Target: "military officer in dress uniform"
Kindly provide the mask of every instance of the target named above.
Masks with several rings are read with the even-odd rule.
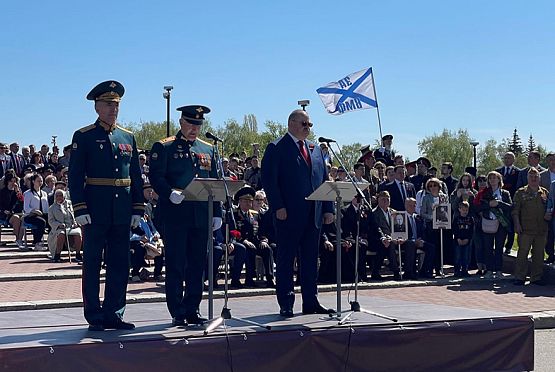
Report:
[[[373,155],[375,159],[383,159],[382,161],[388,166],[394,166],[395,153],[392,148],[393,135],[387,134],[382,137],[382,146],[374,151]]]
[[[256,275],[256,266],[255,264],[257,255],[262,257],[265,272],[266,284],[267,287],[275,287],[274,280],[272,263],[271,259],[273,252],[269,244],[260,240],[258,233],[260,224],[260,215],[252,208],[255,195],[255,189],[249,186],[246,186],[237,191],[234,197],[238,206],[234,211],[234,217],[236,225],[236,229],[241,233],[241,237],[237,242],[244,245],[246,249],[246,274],[245,285],[253,287],[256,286],[253,279]]]
[[[202,324],[207,320],[199,316],[199,309],[203,287],[203,272],[207,256],[207,237],[209,228],[219,229],[222,223],[220,203],[215,201],[213,227],[208,224],[208,206],[206,202],[187,200],[182,192],[194,178],[216,178],[217,174],[213,148],[211,144],[197,138],[204,120],[204,115],[211,111],[208,107],[197,105],[179,107],[177,110],[181,112],[180,124],[181,128],[177,134],[157,142],[152,147],[150,159],[149,179],[154,189],[159,196],[159,203],[162,231],[165,247],[166,269],[166,301],[174,326],[183,326],[187,324]],[[187,283],[185,294],[183,283]]]
[[[69,172],[69,184],[76,220],[83,228],[84,242],[84,256],[82,280],[82,287],[84,306],[84,314],[90,330],[99,331],[106,329],[133,329],[135,325],[122,321],[126,302],[126,292],[129,272],[130,226],[137,226],[144,211],[141,176],[135,139],[132,133],[116,124],[120,101],[124,93],[124,88],[121,83],[112,80],[100,83],[90,91],[86,98],[95,102],[95,109],[98,115],[96,122],[76,131],[73,136]],[[104,301],[101,306],[99,298],[101,264],[103,259],[106,265],[106,277]]]

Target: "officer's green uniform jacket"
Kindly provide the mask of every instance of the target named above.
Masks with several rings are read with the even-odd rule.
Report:
[[[155,143],[152,148],[150,157],[149,178],[151,184],[159,197],[160,214],[165,223],[185,224],[190,227],[202,228],[207,226],[208,212],[207,201],[190,201],[186,199],[180,204],[173,204],[169,199],[172,190],[184,190],[194,178],[217,178],[217,174],[213,146],[205,141],[198,139],[192,142],[185,139],[180,130],[176,135],[164,139]],[[221,217],[221,207],[219,202],[214,202],[214,217]]]
[[[75,215],[79,216],[89,214],[93,224],[130,224],[131,214],[143,216],[144,211],[144,201],[142,189],[143,181],[141,175],[135,138],[131,132],[115,125],[107,131],[108,126],[98,120],[94,123],[75,132],[73,136],[69,170],[69,187]]]

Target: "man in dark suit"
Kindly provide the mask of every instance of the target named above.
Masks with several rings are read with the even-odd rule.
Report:
[[[507,190],[511,195],[513,198],[516,191],[516,187],[519,175],[521,170],[514,165],[515,157],[514,153],[510,152],[506,152],[503,157],[503,166],[496,169],[495,170],[503,176],[503,188]]]
[[[327,169],[320,146],[306,140],[310,132],[311,123],[308,113],[302,110],[295,110],[288,117],[288,133],[267,146],[262,163],[262,181],[272,213],[276,215],[277,241],[279,247],[277,256],[276,289],[277,298],[280,308],[280,315],[287,317],[293,316],[294,293],[293,282],[293,265],[295,257],[299,255],[303,308],[303,314],[322,313],[333,313],[334,309],[327,309],[321,306],[317,298],[317,268],[319,233],[322,223],[327,224],[332,223],[334,219],[332,202],[317,202],[304,200],[309,195],[328,179]]]
[[[541,159],[540,153],[537,151],[530,151],[527,158],[528,162],[528,166],[520,170],[516,186],[516,190],[520,188],[527,185],[528,181],[527,182],[528,172],[531,166],[536,168],[540,173],[546,169],[539,164]]]
[[[417,174],[411,177],[410,178],[410,182],[413,184],[416,191],[417,192],[424,188],[427,181],[430,177],[428,174],[428,170],[431,166],[431,162],[425,157],[421,157],[416,160],[417,170]]]
[[[425,229],[423,220],[419,215],[415,213],[416,205],[416,200],[413,198],[408,198],[405,202],[405,207],[407,212],[408,228],[408,240],[401,245],[405,252],[405,265],[406,269],[404,274],[407,279],[416,279],[416,261],[417,251],[421,250],[425,252],[424,261],[421,267],[419,274],[424,277],[429,278],[433,278],[433,274],[432,274],[435,250],[433,244],[429,243],[424,240]]]
[[[386,253],[390,265],[390,269],[393,273],[395,280],[400,280],[401,278],[399,270],[399,265],[397,261],[396,253],[397,243],[392,241],[391,236],[392,231],[391,220],[391,213],[396,211],[390,207],[390,196],[387,191],[383,191],[378,194],[378,206],[373,211],[373,215],[378,226],[383,234],[381,240],[387,252]],[[381,261],[379,265],[381,268]]]
[[[503,189],[509,191],[512,199],[517,189],[516,185],[517,185],[519,176],[521,169],[514,166],[515,157],[514,153],[509,151],[504,154],[503,159],[503,166],[494,170],[502,175],[503,179]],[[505,254],[509,254],[511,252],[514,241],[514,233],[512,224],[512,220],[509,220],[510,228],[508,231],[507,238],[505,245]]]
[[[405,200],[410,197],[415,199],[416,195],[416,192],[412,183],[405,181],[406,175],[406,169],[404,165],[397,165],[394,169],[395,175],[395,179],[393,182],[386,184],[384,189],[389,192],[391,200],[390,204],[392,208],[398,211],[405,211]]]
[[[444,162],[441,167],[441,171],[442,177],[439,179],[444,182],[446,186],[448,194],[447,193],[448,197],[455,189],[458,183],[458,179],[457,179],[452,176],[453,168],[453,164],[450,162]]]
[[[19,151],[19,144],[15,142],[11,144],[10,145],[10,154],[11,162],[12,166],[15,171],[17,176],[20,177],[23,175],[23,170],[25,163],[22,155],[18,153]]]

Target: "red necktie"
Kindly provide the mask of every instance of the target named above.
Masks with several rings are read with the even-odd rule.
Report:
[[[309,155],[304,144],[304,141],[300,140],[299,139],[298,143],[301,154],[309,167],[311,166],[311,160]]]

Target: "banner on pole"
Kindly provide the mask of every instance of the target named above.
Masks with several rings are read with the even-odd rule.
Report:
[[[375,91],[374,82],[372,74],[372,67],[353,73],[336,82],[332,82],[316,90],[319,95],[326,110],[333,115],[339,115],[348,112],[378,107]]]

